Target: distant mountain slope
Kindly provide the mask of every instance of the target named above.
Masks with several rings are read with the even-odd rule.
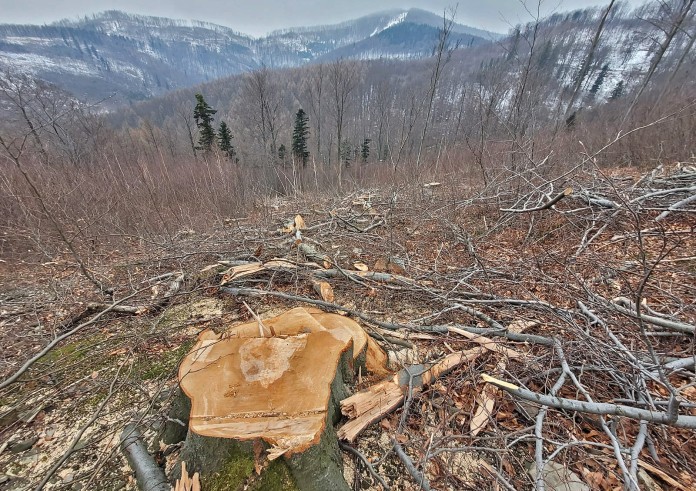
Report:
[[[276,31],[263,38],[253,38],[226,27],[209,23],[134,15],[116,11],[110,11],[77,20],[65,20],[42,26],[20,25],[0,25],[0,70],[7,69],[50,82],[71,92],[80,98],[99,99],[115,95],[111,100],[112,105],[141,100],[167,91],[254,69],[262,64],[271,67],[294,67],[322,58],[352,57],[363,59],[384,57],[403,58],[416,58],[428,55],[437,29],[442,22],[441,17],[422,10],[412,9],[382,12],[339,24]],[[481,44],[498,35],[457,24],[452,30],[465,39],[465,45]]]

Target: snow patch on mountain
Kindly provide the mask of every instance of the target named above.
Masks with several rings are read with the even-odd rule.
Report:
[[[403,12],[398,16],[390,21],[384,26],[376,28],[369,36],[372,37],[389,28],[405,21],[408,15],[408,12]]]

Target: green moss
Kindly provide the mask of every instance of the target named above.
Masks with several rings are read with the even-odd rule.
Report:
[[[64,345],[55,348],[47,353],[40,361],[38,365],[44,365],[51,366],[59,361],[63,364],[79,362],[89,355],[95,347],[107,338],[101,333],[96,333],[81,339],[76,339]],[[94,365],[90,365],[90,370],[94,370]]]
[[[242,488],[254,471],[254,463],[253,456],[244,452],[239,449],[235,449],[229,456],[222,469],[206,479],[201,480],[204,489],[211,491],[235,491]]]
[[[286,463],[280,459],[272,462],[268,468],[261,474],[259,481],[253,484],[250,489],[254,491],[300,491],[295,483]]]
[[[194,344],[194,340],[189,340],[180,345],[177,349],[163,353],[160,353],[155,356],[149,355],[140,357],[136,365],[136,370],[140,375],[140,379],[147,380],[157,379],[172,373],[182,358],[187,354]]]
[[[254,461],[252,455],[243,451],[234,451],[224,465],[223,469],[204,481],[205,489],[212,491],[234,491],[243,489],[247,491],[299,491],[290,472],[286,463],[281,459],[274,461],[257,476],[254,469]]]

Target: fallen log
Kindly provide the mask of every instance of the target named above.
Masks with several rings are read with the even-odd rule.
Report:
[[[163,470],[159,466],[152,455],[150,455],[139,431],[135,423],[127,424],[120,437],[122,449],[130,466],[134,470],[136,480],[138,487],[141,491],[170,491],[171,488]]]

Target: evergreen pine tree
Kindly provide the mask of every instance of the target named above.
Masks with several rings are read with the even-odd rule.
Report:
[[[226,154],[227,157],[230,158],[236,153],[232,144],[232,137],[231,131],[228,126],[224,121],[221,121],[219,126],[217,138],[218,144],[219,149]]]
[[[365,138],[361,146],[361,158],[363,163],[366,163],[369,157],[370,153],[370,147],[371,139],[367,138]]]
[[[279,159],[281,163],[285,164],[287,155],[287,150],[285,145],[281,144],[278,149],[278,159]]]
[[[349,167],[353,159],[353,147],[349,141],[344,141],[341,143],[340,160],[344,163],[346,168]]]
[[[601,69],[599,74],[596,80],[590,90],[591,95],[596,95],[603,83],[609,68],[609,64],[605,64]]]
[[[294,130],[292,140],[292,154],[301,161],[303,166],[306,166],[310,154],[308,148],[307,142],[309,133],[308,117],[304,110],[300,108],[296,113]]]
[[[612,91],[612,92],[609,99],[614,100],[619,98],[623,95],[624,85],[624,81],[620,80]]]
[[[194,109],[194,118],[197,126],[200,132],[199,139],[199,146],[198,148],[207,152],[211,150],[216,138],[216,135],[212,125],[213,120],[213,116],[217,111],[211,108],[204,99],[201,93],[195,95],[197,103]]]

